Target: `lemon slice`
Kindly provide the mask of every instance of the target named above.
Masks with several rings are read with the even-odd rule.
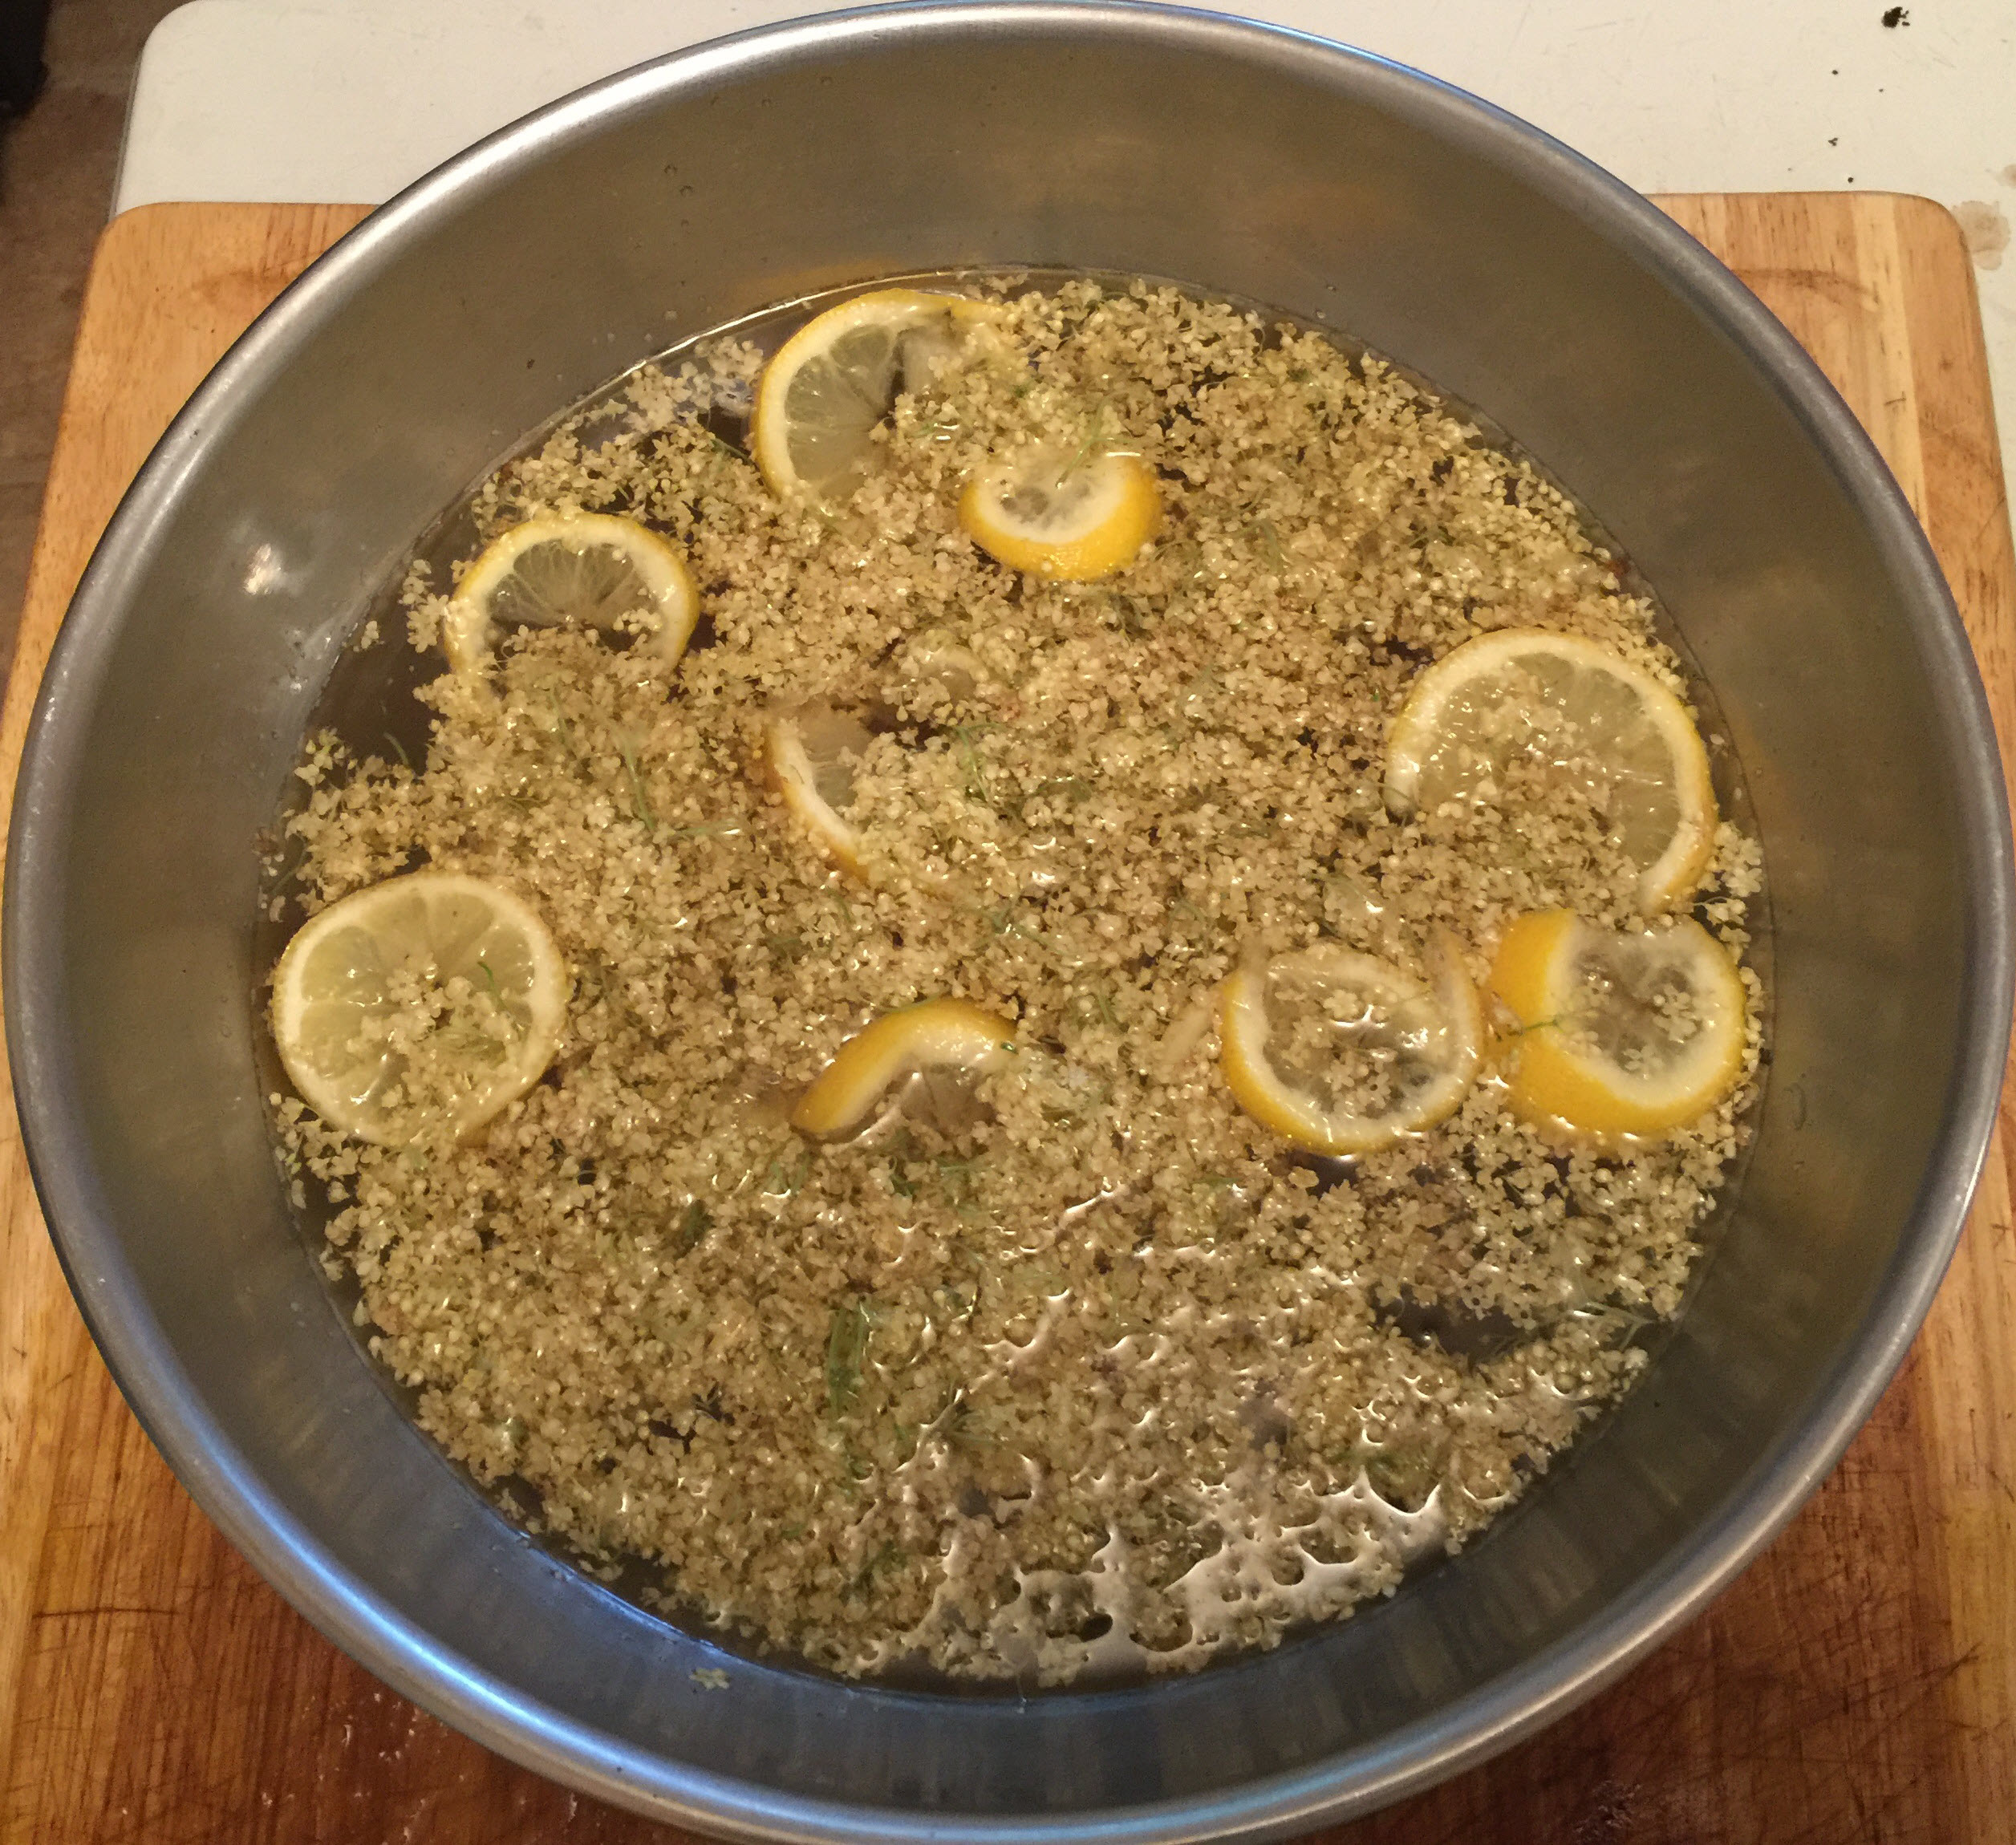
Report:
[[[821,313],[790,338],[766,365],[758,389],[752,424],[753,454],[769,486],[781,500],[805,497],[828,504],[844,499],[866,479],[874,431],[903,391],[927,388],[958,346],[998,319],[1000,310],[993,304],[905,288],[891,288],[862,295]]]
[[[1521,1021],[1507,1101],[1516,1113],[1536,1123],[1559,1123],[1596,1135],[1657,1136],[1694,1120],[1729,1093],[1740,1077],[1746,1034],[1746,993],[1735,963],[1714,936],[1689,918],[1649,932],[1615,934],[1592,926],[1568,910],[1523,916],[1507,931],[1492,967],[1491,986]]]
[[[872,734],[859,721],[815,703],[772,715],[765,725],[765,767],[789,810],[805,825],[821,847],[845,870],[861,874],[861,834],[844,815],[856,798],[850,758],[858,759],[872,741]]]
[[[1384,960],[1328,941],[1237,971],[1224,984],[1220,1008],[1223,1073],[1237,1101],[1254,1118],[1300,1146],[1331,1154],[1368,1154],[1434,1125],[1456,1110],[1473,1081],[1479,1063],[1482,1031],[1479,1000],[1456,943],[1444,932],[1431,944],[1426,983]]]
[[[1538,760],[1581,787],[1621,850],[1641,870],[1637,901],[1648,914],[1673,908],[1695,889],[1712,852],[1718,816],[1706,749],[1684,705],[1658,681],[1608,648],[1582,638],[1539,631],[1507,630],[1466,642],[1421,673],[1393,723],[1388,741],[1385,789],[1389,807],[1401,817],[1491,791],[1507,766],[1516,760]]]
[[[486,1122],[538,1080],[557,1048],[570,987],[564,962],[543,923],[522,901],[502,887],[470,875],[423,870],[357,891],[317,914],[294,936],[274,971],[271,1018],[278,1054],[299,1095],[330,1123],[378,1145],[405,1145],[444,1130],[461,1136]]]
[[[1154,472],[1138,454],[1105,450],[1086,454],[1052,444],[1032,444],[1008,457],[992,460],[968,484],[958,507],[960,524],[979,545],[1008,566],[1053,581],[1091,582],[1130,565],[1161,528],[1162,508]]]
[[[902,653],[885,685],[892,703],[907,707],[927,704],[949,705],[974,698],[987,671],[973,651],[935,632],[921,636]]]
[[[1014,1028],[1010,1022],[964,1000],[940,997],[882,1016],[846,1042],[799,1102],[791,1117],[792,1125],[806,1133],[825,1136],[844,1132],[860,1123],[895,1081],[922,1070],[952,1069],[977,1077],[1004,1068],[1015,1052]]]
[[[480,670],[488,663],[501,629],[580,623],[614,634],[635,629],[654,662],[667,667],[679,659],[692,635],[700,611],[696,587],[684,558],[674,545],[635,521],[611,514],[540,516],[508,529],[489,545],[464,575],[444,617],[443,643],[452,665],[461,671]]]

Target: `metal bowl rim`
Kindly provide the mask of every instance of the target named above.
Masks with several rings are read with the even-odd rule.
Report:
[[[1728,269],[1636,192],[1531,124],[1422,72],[1310,34],[1207,12],[1112,1],[992,0],[880,7],[761,28],[670,55],[588,86],[475,144],[382,206],[293,282],[236,343],[177,416],[123,498],[81,580],[46,671],[22,763],[5,882],[4,972],[8,1042],[28,1160],[61,1261],[87,1323],[140,1421],[207,1515],[300,1613],[394,1689],[502,1755],[596,1797],[736,1836],[808,1843],[943,1840],[952,1833],[1010,1845],[1159,1845],[1274,1837],[1372,1810],[1495,1754],[1584,1701],[1700,1612],[1788,1522],[1864,1422],[1925,1316],[1957,1240],[1994,1123],[2016,982],[2016,884],[2000,755],[1971,647],[1931,548],[1872,442],[1805,351]],[[1722,1512],[1574,1636],[1384,1742],[1366,1760],[1334,1759],[1213,1794],[1096,1813],[1004,1819],[876,1808],[783,1794],[631,1750],[485,1679],[416,1627],[389,1613],[270,1494],[208,1414],[143,1299],[91,1180],[64,1014],[63,861],[85,711],[116,641],[122,594],[143,570],[207,440],[406,241],[501,176],[623,115],[797,63],[842,56],[882,40],[1034,34],[1146,42],[1276,67],[1354,91],[1520,175],[1652,270],[1743,352],[1800,421],[1864,519],[1904,594],[1961,793],[1969,912],[1957,1074],[1916,1206],[1874,1305],[1808,1420],[1728,1493]]]

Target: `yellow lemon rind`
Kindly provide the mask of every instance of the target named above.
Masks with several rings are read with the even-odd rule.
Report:
[[[1014,1054],[1014,1027],[1010,1022],[967,1000],[940,997],[881,1016],[845,1044],[793,1110],[791,1125],[815,1137],[845,1133],[864,1120],[892,1083],[902,1077],[926,1068],[958,1068],[975,1075],[989,1074],[1004,1068]]]
[[[1657,1137],[1697,1120],[1723,1098],[1741,1078],[1746,1036],[1746,1000],[1740,975],[1725,950],[1691,918],[1669,926],[1700,938],[1692,964],[1697,995],[1710,1000],[1710,1024],[1699,1050],[1660,1081],[1637,1077],[1579,1052],[1552,1022],[1572,1001],[1568,983],[1577,945],[1589,927],[1564,910],[1522,917],[1508,931],[1495,960],[1490,984],[1524,1028],[1510,1048],[1507,1106],[1535,1125],[1600,1137]]]
[[[1588,639],[1546,630],[1520,628],[1499,631],[1466,642],[1425,669],[1416,679],[1389,730],[1384,790],[1390,809],[1404,818],[1414,813],[1423,760],[1432,749],[1442,708],[1460,687],[1528,651],[1543,651],[1572,659],[1588,669],[1603,671],[1628,683],[1666,741],[1677,778],[1675,791],[1682,810],[1672,840],[1661,858],[1641,871],[1637,896],[1641,911],[1656,915],[1670,910],[1697,887],[1712,855],[1718,819],[1710,760],[1698,730],[1680,699],[1657,679],[1608,647]]]
[[[1307,1150],[1341,1157],[1370,1154],[1437,1125],[1460,1108],[1481,1064],[1483,1034],[1480,1004],[1458,946],[1446,931],[1438,931],[1430,947],[1428,990],[1433,993],[1455,1040],[1456,1053],[1441,1079],[1406,1110],[1374,1118],[1328,1111],[1286,1089],[1272,1073],[1264,1051],[1268,1025],[1264,999],[1268,967],[1242,967],[1228,978],[1223,987],[1219,1016],[1222,1071],[1235,1098],[1248,1114],[1277,1134]],[[1389,982],[1418,989],[1424,985],[1377,959],[1326,942],[1301,955],[1321,955],[1342,966],[1347,962],[1369,963]]]
[[[922,325],[936,316],[945,315],[956,326],[969,328],[990,324],[1003,313],[998,304],[905,287],[875,290],[825,310],[793,335],[766,363],[758,385],[751,428],[751,451],[765,481],[777,500],[786,501],[817,495],[812,485],[801,479],[791,455],[789,417],[786,405],[790,384],[805,363],[825,353],[842,335],[868,322],[883,321],[899,328]]]
[[[461,672],[480,672],[487,667],[495,648],[489,600],[526,549],[554,540],[581,551],[599,545],[620,551],[651,587],[659,626],[638,643],[657,663],[668,669],[681,658],[698,621],[699,590],[684,556],[669,541],[636,521],[608,513],[540,515],[509,529],[491,541],[465,573],[444,613],[440,641],[452,667]]]
[[[1551,1016],[1553,970],[1579,920],[1573,911],[1563,909],[1521,915],[1508,927],[1497,949],[1489,977],[1490,989],[1512,1011],[1523,1028]]]
[[[791,813],[808,831],[821,850],[842,869],[857,878],[862,876],[861,833],[842,818],[818,793],[813,767],[796,721],[786,712],[771,716],[765,728],[764,763],[766,776]]]
[[[972,477],[961,495],[958,511],[960,525],[977,545],[1003,564],[1050,582],[1100,581],[1131,564],[1161,530],[1163,511],[1154,472],[1140,456],[1126,452],[1109,452],[1082,464],[1105,472],[1112,483],[1109,506],[1090,529],[1064,541],[1044,538],[1016,529],[1002,505],[1004,493],[1013,487],[1016,475],[1013,464],[992,464]]]
[[[274,969],[269,1016],[280,1060],[298,1093],[325,1121],[372,1145],[408,1145],[416,1135],[358,1104],[300,1052],[302,1016],[313,1000],[302,983],[317,949],[334,931],[363,923],[372,908],[420,890],[444,897],[461,894],[477,898],[510,922],[525,938],[534,971],[525,1034],[510,1068],[466,1106],[452,1125],[456,1137],[466,1137],[528,1091],[542,1076],[559,1046],[570,982],[565,961],[537,914],[513,893],[489,881],[463,874],[430,870],[404,874],[351,894],[320,910],[295,933]]]

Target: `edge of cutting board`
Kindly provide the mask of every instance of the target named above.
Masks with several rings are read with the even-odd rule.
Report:
[[[1552,1839],[1589,1845],[1892,1838],[2001,1844],[2016,1795],[2016,1259],[2007,1160],[2016,1115],[2006,1090],[2001,1127],[1955,1263],[1904,1368],[1836,1472],[1762,1559],[1702,1617],[1573,1717],[1452,1782],[1333,1835],[1361,1844]],[[424,1834],[432,1841],[671,1839],[681,1835],[591,1805],[492,1757],[380,1690],[262,1585],[186,1498],[126,1411],[76,1315],[34,1199],[9,1089],[0,1125],[0,1838],[284,1840]],[[1879,193],[1675,196],[1657,201],[1738,271],[1812,351],[1872,430],[1931,535],[1968,622],[2008,761],[2016,726],[2016,575],[1970,266],[1957,225],[1933,202]],[[38,681],[73,586],[128,481],[182,395],[282,286],[366,212],[353,206],[161,205],[124,214],[102,236],[88,288],[0,729],[0,795],[10,789]]]

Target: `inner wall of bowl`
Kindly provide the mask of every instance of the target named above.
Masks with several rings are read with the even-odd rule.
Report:
[[[769,1796],[1029,1818],[1211,1794],[1339,1757],[1328,1800],[1431,1755],[1462,1740],[1454,1701],[1488,1689],[1681,1560],[1830,1384],[1897,1250],[1953,1080],[1966,950],[1960,786],[1896,559],[1879,550],[1816,444],[1758,367],[1630,247],[1586,175],[1462,99],[1372,62],[1241,28],[1044,8],[903,30],[874,22],[683,59],[533,123],[395,207],[256,335],[128,554],[91,584],[46,779],[71,789],[60,930],[85,1159],[102,1199],[95,1226],[59,1225],[81,1292],[136,1402],[234,1537],[371,1664],[491,1742],[612,1797],[762,1826]],[[1389,1603],[1282,1649],[1178,1683],[1012,1702],[914,1696],[734,1662],[724,1691],[691,1678],[720,1657],[558,1567],[493,1515],[395,1411],[339,1323],[290,1223],[258,1103],[255,856],[334,654],[371,593],[438,512],[530,428],[650,351],[769,302],[880,274],[1015,262],[1172,276],[1337,326],[1480,407],[1593,510],[1653,582],[1722,699],[1767,850],[1777,935],[1776,1059],[1746,1191],[1682,1328],[1623,1409],[1470,1551]],[[247,1482],[320,1550],[256,1531],[233,1494]],[[765,1796],[705,1787],[680,1765],[754,1782]],[[180,1369],[133,1370],[156,1337]]]

